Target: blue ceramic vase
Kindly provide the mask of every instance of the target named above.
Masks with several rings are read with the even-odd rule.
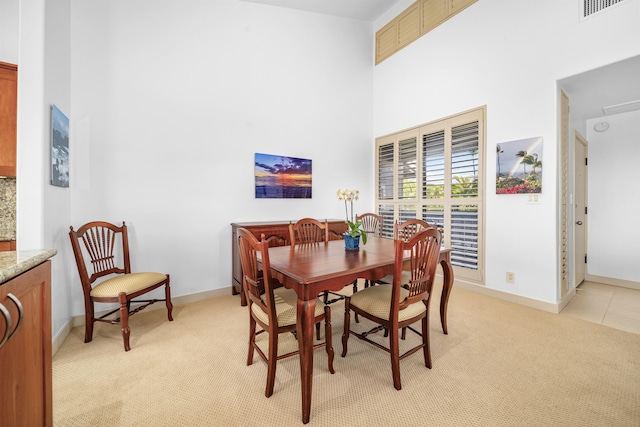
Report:
[[[351,251],[355,251],[359,250],[360,236],[362,235],[358,234],[357,236],[353,237],[346,233],[342,236],[344,236],[345,248],[345,250]]]

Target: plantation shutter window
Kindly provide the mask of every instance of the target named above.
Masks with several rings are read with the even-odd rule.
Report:
[[[403,199],[415,199],[416,195],[416,190],[417,172],[416,174],[417,163],[416,138],[410,138],[412,139],[404,140],[399,142],[398,165],[398,198]]]
[[[476,197],[478,193],[477,183],[478,185],[478,122],[473,122],[452,128],[452,139],[451,146],[452,156],[451,160],[452,190],[452,197]]]
[[[385,144],[378,147],[378,200],[392,200],[394,196],[393,190],[394,168],[394,144]]]
[[[440,199],[444,197],[445,164],[444,139],[444,130],[440,130],[436,132],[427,134],[422,136],[423,148],[423,160],[424,164],[423,173],[423,198],[434,199]]]
[[[471,111],[423,125],[400,133],[378,138],[376,142],[378,155],[377,164],[378,199],[376,203],[378,214],[384,216],[383,235],[391,238],[394,222],[403,222],[417,217],[443,230],[443,246],[452,248],[452,263],[456,277],[482,282],[484,277],[483,260],[483,244],[484,144],[484,108]],[[392,173],[388,170],[393,165]],[[393,190],[388,189],[393,184]]]

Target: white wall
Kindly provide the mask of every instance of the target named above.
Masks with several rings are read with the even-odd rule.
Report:
[[[492,179],[487,179],[487,287],[556,303],[556,80],[639,54],[639,0],[631,0],[595,19],[578,24],[578,1],[546,2],[483,0],[373,69],[373,32],[387,21],[375,23],[373,31],[367,23],[236,1],[69,1],[20,0],[19,51],[20,85],[18,235],[20,249],[55,246],[59,254],[54,260],[54,337],[69,317],[83,313],[78,280],[68,246],[67,228],[96,218],[130,223],[135,268],[165,270],[172,274],[174,296],[185,295],[230,286],[230,221],[292,219],[304,216],[342,217],[342,207],[333,197],[337,187],[359,188],[363,195],[360,211],[373,209],[373,137],[487,104],[487,152],[499,142],[537,135],[544,136],[542,204],[529,206],[522,197],[496,198]],[[255,151],[311,158],[314,162],[313,200],[255,200],[253,194],[253,155]],[[71,189],[49,188],[49,104],[57,103],[71,118]],[[516,285],[503,283],[506,269],[516,272]],[[496,160],[487,157],[487,177],[492,177]]]
[[[70,107],[69,70],[69,0],[30,1],[14,0],[0,0],[2,44],[0,42],[0,61],[18,63],[18,104],[17,227],[18,250],[55,248],[59,251],[52,263],[52,280],[53,284],[52,301],[52,326],[54,337],[70,316],[70,273],[64,260],[68,255],[68,237],[62,224],[70,223],[69,191],[50,186],[50,107],[54,102],[67,113]]]
[[[551,303],[558,303],[557,278],[558,274],[557,211],[557,80],[572,75],[640,54],[640,1],[632,0],[584,22],[579,22],[579,2],[572,0],[545,2],[518,0],[481,0],[375,67],[374,74],[374,136],[380,136],[483,105],[487,105],[486,220],[486,287]],[[543,190],[540,204],[528,204],[526,195],[495,196],[495,147],[498,143],[534,136],[543,136]],[[515,271],[515,284],[506,284],[505,271]],[[386,23],[390,17],[384,17],[374,24],[374,31]]]
[[[49,115],[44,99],[45,66],[44,62],[45,22],[45,0],[24,1],[20,0],[19,16],[18,75],[17,170],[17,230],[16,235],[18,250],[44,248],[45,244],[44,220],[46,208],[44,204],[44,195],[48,177],[47,158],[49,152],[48,133]]]
[[[640,253],[640,231],[637,214],[640,209],[640,192],[638,188],[638,159],[640,159],[640,130],[637,125],[640,121],[640,111],[635,111],[587,120],[588,155],[589,159],[588,172],[588,256],[587,273],[592,275],[629,281],[640,282],[640,263],[637,258]],[[609,122],[609,129],[604,132],[593,131],[594,124],[601,121]]]
[[[231,286],[231,221],[293,220],[305,216],[343,218],[343,207],[334,195],[339,186],[362,190],[359,212],[373,209],[372,66],[372,32],[368,23],[231,0],[210,1],[71,1],[71,193],[72,224],[79,225],[90,220],[126,221],[130,226],[134,269],[169,271],[174,296],[187,295]],[[254,199],[254,153],[258,152],[308,158],[313,160],[313,200]],[[79,291],[67,316],[84,312]],[[57,260],[75,269],[72,257]],[[60,223],[59,230],[68,231],[68,223]],[[80,286],[74,275],[72,286]]]
[[[19,0],[0,0],[0,61],[13,64],[17,64],[18,60],[18,33],[19,21],[18,16],[19,4]]]
[[[51,105],[55,104],[67,117],[71,117],[71,60],[70,39],[71,35],[70,16],[70,0],[47,0],[45,4],[44,89],[44,114],[45,132],[41,145],[44,149],[44,237],[44,247],[55,247],[59,253],[52,259],[52,326],[55,340],[59,332],[68,321],[72,301],[79,293],[78,273],[74,266],[66,261],[74,259],[68,238],[69,225],[73,224],[72,219],[71,193],[68,188],[63,188],[50,185],[50,129]],[[19,172],[19,181],[23,175]]]

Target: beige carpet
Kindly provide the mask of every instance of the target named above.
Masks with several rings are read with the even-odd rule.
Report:
[[[438,316],[439,299],[434,297],[431,316],[432,370],[425,368],[419,352],[401,362],[402,391],[393,388],[388,354],[352,337],[346,359],[340,357],[343,309],[342,302],[332,305],[336,374],[329,374],[324,350],[315,351],[311,426],[640,426],[640,336],[573,318],[559,316],[454,288],[449,305],[449,336],[442,333]],[[83,328],[75,328],[53,358],[54,426],[302,426],[298,358],[279,361],[273,397],[265,398],[266,365],[256,356],[253,366],[246,366],[248,311],[239,305],[239,297],[230,295],[174,308],[174,322],[167,322],[165,310],[144,312],[132,317],[131,352],[124,353],[119,327],[98,324],[92,343],[83,344]],[[283,337],[282,351],[296,343],[290,334]]]

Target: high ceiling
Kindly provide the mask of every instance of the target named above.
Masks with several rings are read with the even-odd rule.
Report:
[[[640,56],[638,56],[560,80],[559,85],[569,96],[572,113],[579,117],[587,119],[604,116],[603,107],[640,101]]]
[[[365,21],[372,22],[379,18],[382,14],[402,0],[242,0],[249,2],[302,10],[305,11],[338,16]]]
[[[576,116],[586,119],[604,116],[602,108],[635,101],[640,107],[640,56],[586,72],[560,80],[558,85],[569,95],[572,111]],[[370,22],[374,21],[403,0],[241,0],[249,2],[267,5],[289,8],[311,12],[331,15]]]

